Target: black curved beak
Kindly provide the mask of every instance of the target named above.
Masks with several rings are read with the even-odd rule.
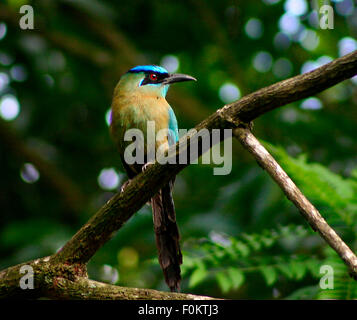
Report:
[[[164,79],[163,79],[162,83],[165,84],[171,84],[176,82],[193,81],[198,81],[193,77],[188,75],[182,74],[169,74],[169,76]]]

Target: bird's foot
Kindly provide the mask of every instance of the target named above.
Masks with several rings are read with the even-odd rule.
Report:
[[[128,179],[126,182],[125,181],[121,187],[121,193],[125,191],[126,188],[131,181],[131,179]]]
[[[142,166],[142,172],[145,172],[150,166],[154,164],[154,162],[150,162],[150,161],[146,163]],[[145,203],[148,205],[151,206],[151,199]]]
[[[142,167],[142,172],[146,171],[150,166],[154,164],[154,162],[149,162],[145,163]]]

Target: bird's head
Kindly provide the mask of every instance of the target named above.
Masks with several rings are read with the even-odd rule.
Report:
[[[164,68],[159,66],[153,65],[140,65],[142,66],[137,66],[129,70],[127,73],[123,75],[119,83],[119,86],[126,90],[133,92],[139,92],[145,94],[153,94],[165,97],[168,90],[170,84],[177,82],[190,81],[197,81],[194,77],[188,75],[182,74],[171,74]]]

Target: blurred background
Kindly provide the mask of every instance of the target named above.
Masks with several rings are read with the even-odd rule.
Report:
[[[121,75],[133,66],[141,64],[159,64],[169,71],[190,74],[199,81],[171,87],[167,98],[177,116],[180,128],[190,129],[220,107],[262,87],[311,70],[357,49],[357,2],[352,0],[330,1],[284,0],[227,1],[217,0],[153,1],[75,0],[47,1],[1,0],[0,8],[0,269],[28,260],[55,253],[120,187],[126,177],[108,130],[108,120],[113,90]],[[212,165],[191,165],[177,176],[174,195],[184,254],[182,291],[225,298],[248,299],[357,298],[357,285],[349,276],[343,263],[310,228],[282,192],[237,141],[233,141],[233,167],[230,175],[214,177]],[[254,132],[312,202],[356,253],[357,247],[357,76],[318,95],[289,105],[264,115],[254,122]],[[127,286],[167,290],[157,259],[150,207],[145,206],[93,257],[88,267],[91,279]],[[333,7],[334,29],[320,29],[318,9],[325,1]],[[22,30],[19,25],[20,6],[30,4],[34,11],[34,30]],[[325,265],[332,266],[334,273],[333,290],[322,277],[319,269]]]

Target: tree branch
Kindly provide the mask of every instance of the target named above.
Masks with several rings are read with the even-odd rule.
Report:
[[[75,281],[71,281],[65,278],[57,278],[55,287],[49,291],[49,297],[59,299],[104,300],[211,300],[215,298],[204,296],[200,296],[191,294],[164,292],[150,289],[132,288],[124,287],[102,283],[103,282],[94,281],[84,277],[81,277]]]
[[[0,272],[0,299],[14,297],[30,298],[35,299],[41,297],[46,297],[55,299],[106,300],[170,300],[211,300],[215,298],[190,294],[180,293],[163,292],[155,290],[138,288],[131,288],[112,285],[88,279],[85,267],[75,264],[52,264],[50,257],[45,257],[23,263],[6,269]],[[20,280],[25,274],[19,271],[25,265],[33,269],[33,289],[21,289],[20,284]]]
[[[316,94],[326,89],[331,87],[344,80],[353,77],[357,72],[357,50],[335,60],[312,71],[281,81],[250,94],[237,101],[230,104],[225,107],[225,116],[234,123],[240,121],[249,122],[263,114],[285,105],[308,97]]]
[[[129,183],[124,192],[114,195],[67,243],[60,251],[52,256],[46,261],[41,260],[36,265],[36,269],[43,265],[52,266],[38,275],[43,278],[45,283],[52,283],[63,277],[71,281],[75,281],[86,276],[86,264],[99,248],[113,236],[116,231],[160,189],[171,178],[177,174],[189,164],[181,164],[177,163],[161,165],[157,163],[151,166],[143,173],[137,176]],[[306,74],[297,76],[262,89],[251,94],[234,103],[225,106],[197,125],[195,130],[206,129],[210,132],[214,129],[236,128],[244,122],[248,122],[267,112],[284,105],[315,94],[333,85],[357,74],[357,50]],[[314,227],[322,228],[321,234],[332,247],[339,252],[346,263],[350,263],[356,273],[354,260],[350,258],[353,254],[334,232],[328,229],[317,213],[313,211],[314,220],[309,216]],[[12,271],[13,266],[8,269],[0,272],[0,293],[13,290],[9,286],[16,285],[16,281],[10,281],[16,272]],[[184,137],[177,143],[181,146],[189,147],[191,142],[197,140],[197,134],[187,135],[187,145]],[[301,206],[308,212],[313,210],[306,200],[302,200]],[[174,151],[174,157],[178,158],[180,149],[176,145],[169,149]],[[289,182],[288,187],[296,193]],[[199,155],[207,150],[199,150]]]
[[[351,274],[357,281],[357,257],[352,251],[342,240],[337,234],[327,223],[316,208],[315,208],[296,186],[286,173],[264,147],[247,128],[240,127],[233,130],[233,134],[240,142],[253,156],[261,167],[267,172],[283,191],[287,197],[297,208],[313,229],[313,230],[318,232],[321,236],[338,254],[349,268]]]
[[[115,195],[82,227],[54,258],[59,262],[86,263],[105,242],[109,240],[118,229],[155,194],[171,178],[178,174],[188,164],[181,164],[177,163],[161,165],[157,163],[150,167],[143,173],[137,176],[129,183],[124,192]],[[211,132],[212,129],[234,128],[241,123],[250,121],[264,113],[286,104],[317,93],[357,73],[357,50],[347,55],[333,61],[308,73],[282,81],[248,95],[236,102],[225,106],[196,126],[196,130],[207,129]],[[197,139],[197,135],[193,135],[187,141],[188,147],[191,140]],[[178,158],[179,147],[176,149],[176,157]],[[177,143],[181,144],[185,137]]]

